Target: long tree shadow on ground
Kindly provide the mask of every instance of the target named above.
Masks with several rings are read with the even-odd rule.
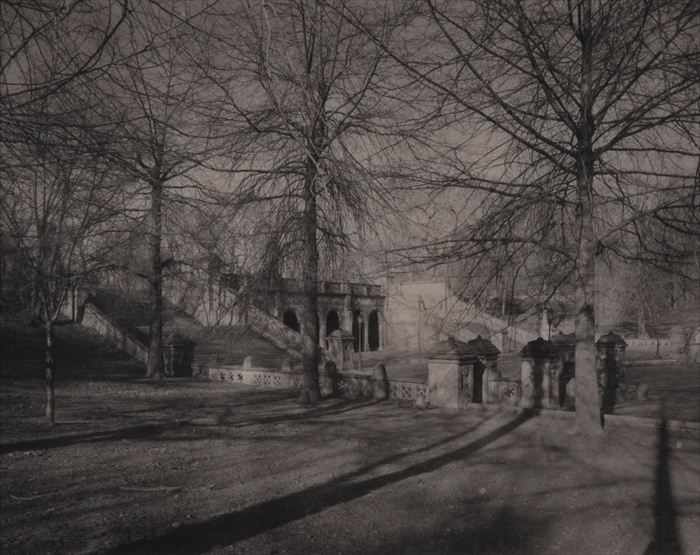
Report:
[[[191,424],[190,420],[186,417],[163,422],[126,426],[84,433],[71,433],[5,443],[0,443],[0,455],[16,452],[57,448],[80,444],[89,444],[109,441],[150,439]],[[223,415],[218,415],[215,423],[210,426],[199,424],[193,424],[200,431],[210,428],[214,430],[223,426],[230,426],[234,429],[249,426],[282,422],[312,420],[327,416],[333,416],[377,403],[377,401],[362,402],[342,400],[298,412],[294,410],[253,418],[245,418],[250,405],[276,402],[291,399],[295,395],[286,391],[260,396],[251,391],[250,399],[244,397],[237,405],[245,408],[242,421],[235,421],[235,406],[225,406]],[[82,412],[85,417],[98,418],[105,412],[116,418],[141,412],[153,413],[173,408],[178,408],[187,412],[191,409],[200,409],[203,401],[177,397],[164,400],[150,401],[149,407],[136,410],[124,411],[105,409],[94,414],[89,410]],[[207,439],[218,436],[212,432],[206,432],[190,439]]]
[[[326,509],[361,497],[381,488],[409,478],[434,471],[452,462],[461,460],[513,431],[536,414],[527,411],[489,433],[456,450],[427,459],[397,471],[359,481],[350,481],[379,464],[375,463],[366,468],[354,471],[329,482],[227,514],[215,517],[207,521],[187,525],[157,537],[117,546],[105,553],[150,554],[203,553],[217,546],[225,546],[320,512]]]
[[[140,439],[151,438],[183,424],[179,422],[170,422],[158,424],[148,424],[110,430],[92,432],[83,434],[77,433],[32,440],[27,440],[4,444],[0,444],[0,454],[6,454],[15,452],[56,448],[78,444],[116,441],[126,439]]]
[[[672,491],[669,461],[671,450],[665,411],[662,407],[662,420],[658,429],[656,470],[655,475],[654,506],[654,535],[644,555],[683,555],[677,527],[676,512]]]
[[[398,553],[405,555],[532,555],[542,552],[532,539],[544,536],[547,525],[547,518],[540,515],[516,513],[510,506],[500,507],[494,514],[484,514],[465,519],[463,525],[448,531],[437,529],[431,534],[414,534],[400,538],[390,545],[385,544],[375,550],[361,549],[365,555],[380,555]]]

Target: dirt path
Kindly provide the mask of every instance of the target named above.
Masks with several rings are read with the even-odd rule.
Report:
[[[33,389],[23,382],[0,382],[0,473],[0,552],[5,553],[356,553],[381,554],[480,553],[643,554],[655,536],[677,541],[686,555],[700,554],[700,440],[677,436],[668,439],[669,454],[658,450],[655,430],[618,427],[594,448],[581,446],[567,419],[466,411],[458,414],[402,408],[390,403],[352,403],[330,399],[314,410],[301,409],[287,392],[205,383],[74,382],[59,389],[59,424],[53,431],[45,428],[37,414]]]

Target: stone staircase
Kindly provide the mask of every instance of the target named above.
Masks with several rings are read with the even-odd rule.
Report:
[[[241,365],[246,356],[251,356],[256,365],[279,369],[285,364],[295,364],[301,357],[301,336],[270,315],[255,307],[249,306],[234,325],[205,326],[194,317],[165,300],[164,305],[164,344],[173,334],[194,344],[192,369],[195,373],[212,366]],[[82,325],[112,342],[116,346],[141,362],[146,362],[149,341],[150,301],[144,294],[126,294],[116,289],[102,288],[93,290],[85,297],[83,307],[79,312]]]
[[[302,338],[301,334],[291,329],[278,319],[264,311],[250,304],[243,312],[241,322],[242,324],[247,326],[260,336],[264,338],[277,348],[288,353],[289,356],[296,359],[300,359],[302,355]]]
[[[77,378],[104,379],[123,379],[142,376],[144,371],[142,364],[105,341],[103,337],[77,324],[67,324],[54,327],[54,355],[58,380]],[[3,321],[0,325],[0,377],[43,380],[44,365],[45,338],[43,329],[14,322],[10,323]]]
[[[527,343],[539,336],[538,330],[522,326],[524,322],[519,325],[491,315],[467,304],[456,296],[450,295],[444,301],[444,306],[437,316],[433,325],[439,327],[445,336],[450,335],[463,341],[468,341],[475,337],[474,327],[481,328],[487,331],[489,339],[503,352],[517,351],[524,347]]]
[[[244,325],[220,326],[199,329],[191,338],[195,343],[194,355],[192,364],[194,372],[201,374],[208,368],[242,365],[247,357],[251,357],[254,366],[280,370],[286,364],[293,365],[299,360],[291,356],[286,350],[278,347],[266,338],[257,333],[250,326]]]
[[[526,320],[514,322],[510,322],[487,313],[467,303],[452,291],[446,283],[435,282],[400,284],[391,301],[397,304],[400,302],[404,319],[412,320],[419,323],[422,348],[428,348],[431,343],[444,340],[451,336],[466,342],[480,335],[490,340],[503,352],[519,351],[526,343],[538,337],[539,333],[538,329]]]

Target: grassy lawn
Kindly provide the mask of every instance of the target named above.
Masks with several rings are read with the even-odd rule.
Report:
[[[327,400],[315,409],[299,408],[290,392],[181,380],[153,383],[136,380],[76,380],[59,384],[57,403],[58,424],[51,430],[42,421],[40,383],[8,378],[0,380],[0,553],[306,553],[643,554],[655,536],[667,535],[681,545],[685,554],[700,553],[700,440],[676,435],[658,449],[655,430],[617,426],[592,445],[583,443],[573,431],[571,418],[530,417],[509,413],[488,414],[477,410],[458,413],[400,408],[396,404]]]

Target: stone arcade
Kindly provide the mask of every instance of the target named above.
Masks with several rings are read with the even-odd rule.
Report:
[[[354,339],[353,348],[355,352],[379,351],[384,349],[385,335],[384,294],[380,285],[361,283],[319,281],[318,313],[320,346],[325,349],[329,347],[328,338],[334,331],[341,329],[351,333]],[[295,331],[303,333],[303,320],[299,317],[303,303],[303,281],[295,279],[283,278],[268,286],[255,285],[251,289],[257,305]],[[234,276],[228,279],[232,288],[241,290],[246,288],[245,278]]]

